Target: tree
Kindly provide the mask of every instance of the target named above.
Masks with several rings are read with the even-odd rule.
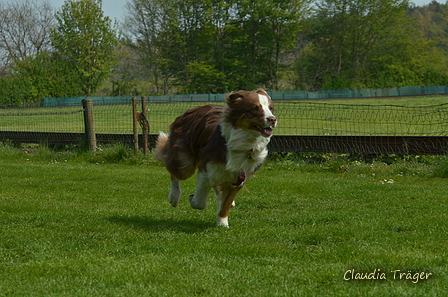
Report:
[[[428,4],[421,7],[418,6],[409,8],[409,15],[417,20],[417,26],[424,34],[426,38],[435,41],[437,47],[441,48],[446,51],[448,50],[448,3],[442,4],[434,0]]]
[[[310,19],[307,50],[302,52],[298,62],[299,68],[305,69],[310,72],[298,74],[304,77],[303,86],[310,89],[329,88],[339,89],[344,88],[354,88],[366,86],[371,74],[376,72],[384,66],[385,61],[393,60],[397,58],[401,61],[404,55],[409,55],[408,46],[419,41],[415,40],[416,32],[413,28],[412,23],[406,15],[406,10],[409,5],[408,0],[322,0],[317,2],[314,17]],[[309,62],[313,61],[316,67]]]
[[[111,71],[117,60],[114,51],[118,43],[117,23],[113,24],[109,17],[103,15],[101,0],[66,0],[61,9],[56,14],[56,18],[59,26],[51,31],[51,43],[61,56],[72,64],[76,70],[80,84],[83,88],[83,92],[88,96],[92,94],[104,80],[112,75]]]
[[[7,105],[12,106],[19,106],[25,103],[26,99],[29,98],[30,93],[31,89],[31,85],[26,81],[19,78],[14,77],[10,76],[0,77],[0,103],[3,107]]]
[[[56,53],[45,51],[24,60],[16,60],[11,66],[13,74],[10,76],[18,82],[25,82],[29,89],[27,96],[23,98],[22,102],[40,102],[45,97],[62,97],[83,96],[82,87],[78,78],[76,69],[66,60]]]
[[[243,65],[247,68],[247,75],[244,79],[252,82],[253,86],[263,85],[273,90],[279,90],[279,69],[282,64],[282,58],[287,57],[287,54],[294,49],[307,8],[308,1],[300,0],[257,0],[253,1],[237,1],[235,8],[237,17],[235,21],[240,32],[237,34],[245,38],[237,38],[240,42],[241,50],[236,52],[242,56]]]
[[[0,74],[7,72],[7,68],[11,64],[13,60],[24,60],[38,54],[51,48],[49,37],[50,33],[50,28],[55,25],[55,19],[53,13],[53,9],[47,0],[19,0],[18,1],[0,2]]]
[[[163,71],[166,64],[161,56],[161,49],[163,45],[162,41],[166,36],[168,20],[167,9],[169,1],[136,0],[132,0],[127,3],[126,8],[128,12],[128,16],[125,21],[125,32],[127,40],[127,45],[138,54],[139,67],[141,67],[143,76],[154,85],[153,94],[167,94],[169,91],[168,83],[169,77],[167,71]]]
[[[129,40],[133,40],[148,64],[157,67],[151,69],[154,81],[158,83],[158,77],[162,77],[165,84],[171,83],[178,91],[203,92],[225,92],[237,89],[251,89],[261,86],[265,86],[275,90],[279,88],[279,74],[284,57],[293,49],[303,16],[303,9],[308,0],[256,0],[252,1],[240,0],[170,0],[166,1],[144,0],[132,0],[128,6],[130,17],[128,24]]]

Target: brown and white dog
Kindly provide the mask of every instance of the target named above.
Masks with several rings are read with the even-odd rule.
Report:
[[[171,175],[169,200],[173,208],[177,206],[181,196],[180,181],[191,177],[198,167],[196,193],[190,196],[190,206],[196,209],[205,209],[211,188],[213,187],[220,205],[216,225],[228,227],[228,214],[236,196],[244,183],[263,163],[268,153],[267,147],[274,129],[277,124],[276,118],[273,114],[274,109],[272,100],[264,90],[260,89],[256,92],[240,91],[225,96],[228,107],[213,105],[206,105],[193,108],[176,118],[170,127],[170,135],[160,132],[154,153],[157,159],[165,163],[167,169]]]

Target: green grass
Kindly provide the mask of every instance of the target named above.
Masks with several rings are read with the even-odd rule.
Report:
[[[448,96],[430,96],[424,97],[390,98],[385,99],[321,100],[317,102],[293,101],[275,101],[275,107],[279,125],[276,129],[275,134],[280,135],[407,135],[434,135],[439,136],[448,134],[448,106],[435,106],[448,103]],[[32,131],[55,132],[84,132],[83,115],[80,107],[62,107],[21,109],[0,109],[0,131]],[[95,128],[97,133],[133,133],[131,104],[126,105],[94,105]],[[173,120],[188,109],[206,103],[190,102],[179,102],[166,104],[149,103],[147,116],[150,124],[150,133],[156,133],[163,131],[167,132]]]
[[[167,201],[169,178],[165,169],[150,156],[134,156],[122,147],[106,147],[98,153],[72,152],[68,151],[54,152],[46,148],[19,150],[8,145],[0,145],[1,186],[0,205],[0,296],[363,296],[444,296],[448,288],[447,200],[448,184],[446,179],[437,176],[446,176],[447,161],[442,157],[406,158],[397,157],[388,165],[382,161],[368,163],[339,156],[313,156],[303,157],[274,155],[240,193],[230,214],[230,229],[215,227],[216,208],[212,198],[207,209],[201,211],[190,209],[185,196],[194,192],[195,180],[191,179],[183,183],[184,196],[178,208],[172,208]],[[344,274],[352,268],[357,272],[372,272],[376,269],[386,273],[387,280],[344,280]],[[409,280],[393,279],[393,270],[433,273],[428,279],[413,283]],[[306,164],[316,160],[323,161],[316,164]]]

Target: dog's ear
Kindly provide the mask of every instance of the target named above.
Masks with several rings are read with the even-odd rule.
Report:
[[[231,93],[226,96],[226,101],[228,106],[232,108],[236,102],[242,99],[243,95],[240,90],[239,92],[237,92]]]
[[[261,88],[257,90],[256,93],[258,93],[258,94],[267,96],[269,99],[270,97],[266,91],[263,89]]]

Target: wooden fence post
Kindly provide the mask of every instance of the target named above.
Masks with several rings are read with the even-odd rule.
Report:
[[[89,149],[95,151],[97,146],[94,119],[93,104],[91,99],[83,99],[82,102],[84,113],[85,135],[87,144]]]
[[[146,97],[144,96],[141,97],[142,103],[142,113],[141,113],[143,117],[142,119],[143,125],[143,132],[142,130],[143,136],[143,151],[145,155],[148,153],[148,124],[146,110]]]
[[[136,97],[133,97],[132,100],[133,121],[133,138],[135,154],[137,154],[139,149],[138,127],[138,123],[139,119],[137,117],[137,101]]]

